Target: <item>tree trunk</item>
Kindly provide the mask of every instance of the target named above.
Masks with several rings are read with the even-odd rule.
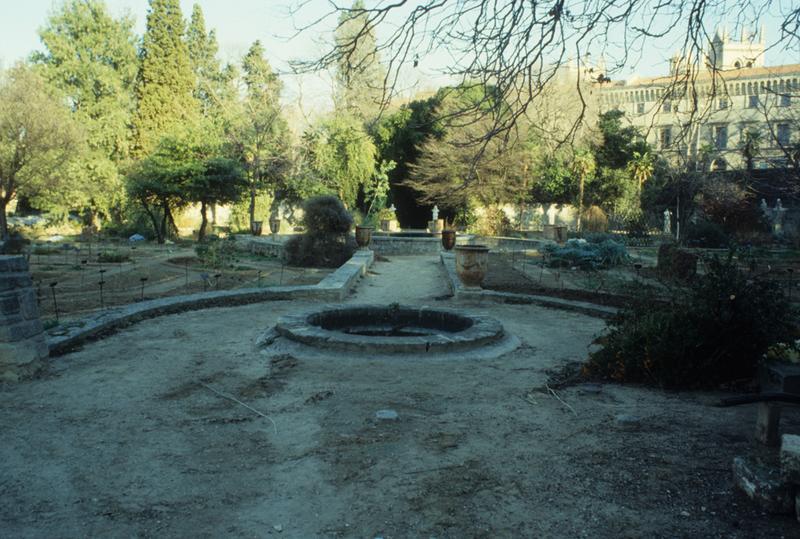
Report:
[[[158,244],[164,244],[166,240],[167,234],[167,225],[169,212],[168,208],[168,204],[166,202],[162,202],[162,216],[160,226],[160,230],[158,236]]]
[[[8,225],[6,212],[7,208],[7,202],[4,198],[0,198],[0,240],[6,241],[9,237]]]
[[[584,176],[580,174],[579,181],[579,196],[578,213],[576,227],[577,232],[581,232],[582,226],[582,218],[584,198]]]
[[[153,211],[150,207],[146,202],[142,200],[141,202],[144,209],[151,221],[156,238],[158,243],[160,244],[164,243],[163,238],[161,234],[159,226],[158,221]]]
[[[201,221],[200,228],[198,232],[198,241],[202,242],[205,238],[205,233],[208,221],[207,222],[206,207],[206,202],[201,200],[200,214],[201,212]]]
[[[249,201],[249,209],[248,207],[249,215],[249,227],[251,232],[255,231],[254,230],[255,213],[256,199],[256,189],[253,187],[251,187],[249,195],[250,196]]]

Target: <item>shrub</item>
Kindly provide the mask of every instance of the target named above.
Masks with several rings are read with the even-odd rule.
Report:
[[[481,235],[486,236],[502,236],[507,234],[511,229],[511,224],[510,220],[504,211],[499,206],[493,205],[489,205],[485,210],[483,214],[479,216],[475,224],[476,232]]]
[[[229,236],[223,240],[215,236],[208,236],[205,241],[197,244],[195,248],[196,255],[202,260],[204,265],[216,268],[229,267],[235,260],[235,236]]]
[[[706,275],[698,277],[687,292],[675,292],[670,301],[648,298],[620,312],[610,324],[610,332],[598,341],[603,348],[591,354],[584,371],[589,375],[621,381],[653,384],[670,388],[714,387],[721,383],[753,376],[759,360],[772,344],[790,341],[794,335],[794,313],[777,283],[746,275],[738,270],[731,253],[725,260],[715,258],[709,261]]]
[[[104,251],[98,254],[98,262],[105,263],[120,263],[125,262],[129,260],[129,256],[125,254],[118,251]]]
[[[569,239],[563,247],[552,244],[545,245],[544,251],[548,256],[548,265],[552,267],[577,267],[587,270],[613,267],[621,264],[628,260],[629,256],[624,245],[613,240],[607,239],[597,243],[589,242],[582,239]]]
[[[664,277],[670,279],[688,280],[694,277],[697,271],[697,255],[686,250],[678,248],[674,243],[664,243],[659,246],[657,262],[657,268],[660,274]]]
[[[15,255],[23,254],[27,245],[31,242],[18,232],[12,232],[5,242],[0,243],[0,254]]]
[[[728,246],[732,243],[730,238],[721,225],[705,220],[699,220],[698,222],[690,224],[687,228],[685,239],[687,245],[696,247],[713,248],[723,248]]]
[[[290,238],[286,243],[284,249],[286,259],[289,264],[297,266],[316,267],[338,267],[351,257],[355,249],[354,239],[348,235],[354,221],[338,198],[331,196],[320,196],[308,199],[304,205],[303,223],[306,230],[303,235]]]

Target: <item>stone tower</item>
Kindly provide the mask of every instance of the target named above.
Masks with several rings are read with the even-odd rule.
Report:
[[[717,30],[711,44],[708,54],[708,63],[718,70],[725,70],[744,69],[764,66],[765,40],[765,30],[763,26],[759,32],[749,32],[747,28],[743,27],[738,41],[733,40],[726,29]]]

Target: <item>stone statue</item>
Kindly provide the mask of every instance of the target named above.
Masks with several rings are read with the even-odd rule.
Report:
[[[389,209],[393,214],[396,213],[396,208],[394,204],[392,204]]]
[[[667,207],[662,215],[664,215],[663,232],[665,234],[671,234],[671,211]]]
[[[763,198],[762,197],[760,204],[761,211],[768,215],[769,213],[769,209],[766,200]]]
[[[547,211],[548,220],[548,224],[551,225],[555,225],[556,217],[558,213],[558,209],[557,209],[555,204],[552,204]]]
[[[437,205],[436,204],[433,208],[432,213],[432,219],[435,223],[438,220],[439,210]]]

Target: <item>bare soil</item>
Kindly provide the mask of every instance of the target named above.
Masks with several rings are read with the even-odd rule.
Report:
[[[551,378],[565,365],[582,359],[604,322],[582,315],[526,305],[464,304],[441,299],[445,289],[436,260],[412,257],[377,263],[349,302],[378,302],[390,298],[407,303],[438,305],[494,315],[523,342],[521,349],[493,360],[438,361],[429,357],[398,357],[393,362],[342,356],[300,360],[290,356],[265,357],[254,346],[255,339],[283,314],[315,307],[305,302],[277,302],[186,313],[145,321],[55,360],[45,377],[20,384],[0,386],[2,443],[0,528],[7,537],[386,537],[648,537],[798,537],[795,517],[764,515],[734,489],[730,469],[733,456],[756,450],[750,439],[756,418],[754,407],[716,408],[717,393],[670,393],[637,387],[581,385],[557,389]],[[787,431],[800,432],[798,419],[789,409],[782,424]],[[400,417],[394,421],[375,419],[377,410],[394,409]],[[619,413],[638,417],[638,427],[616,421]]]

